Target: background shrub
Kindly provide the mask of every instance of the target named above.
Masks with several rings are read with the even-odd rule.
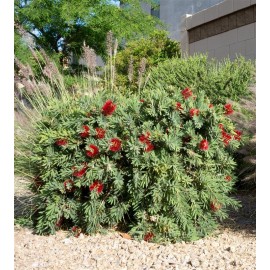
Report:
[[[202,54],[198,54],[193,56],[185,58],[167,60],[158,64],[158,66],[151,68],[150,75],[146,83],[145,90],[150,91],[158,87],[163,87],[166,89],[173,88],[178,89],[179,86],[183,88],[190,87],[199,90],[204,90],[206,94],[210,97],[213,103],[225,103],[229,99],[235,101],[239,101],[241,97],[251,96],[251,93],[248,88],[253,81],[254,83],[255,71],[255,67],[253,62],[242,57],[240,57],[233,61],[226,59],[220,62],[216,62],[207,58],[207,55]]]
[[[117,53],[115,62],[116,66],[117,74],[117,82],[118,86],[125,86],[134,90],[138,88],[138,81],[139,71],[141,64],[142,59],[146,59],[146,69],[155,66],[159,63],[171,58],[177,58],[181,56],[180,46],[179,42],[174,41],[168,38],[166,31],[156,30],[147,38],[143,38],[132,41],[127,43],[124,49]]]
[[[213,106],[203,91],[197,91],[196,97],[189,88],[172,91],[159,87],[140,95],[131,95],[127,98],[117,93],[100,92],[92,98],[84,95],[77,97],[70,95],[62,98],[51,97],[47,105],[40,110],[31,130],[24,134],[17,129],[16,136],[16,150],[15,167],[18,173],[24,173],[32,178],[31,188],[35,195],[31,214],[36,232],[40,234],[53,233],[60,228],[69,229],[77,236],[80,231],[91,233],[101,231],[108,226],[124,227],[137,239],[159,242],[197,239],[211,233],[217,225],[217,220],[227,217],[227,206],[238,207],[238,202],[229,196],[236,179],[233,173],[235,163],[231,154],[240,145],[241,135],[226,114],[230,113],[229,106],[218,105]]]

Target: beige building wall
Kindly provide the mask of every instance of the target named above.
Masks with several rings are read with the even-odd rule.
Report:
[[[233,60],[239,55],[241,55],[248,59],[256,60],[256,0],[226,0],[223,2],[193,15],[186,14],[182,19],[181,32],[182,37],[181,42],[182,52],[186,55],[192,55],[195,53],[208,53],[210,58],[215,58],[218,60],[228,57]]]

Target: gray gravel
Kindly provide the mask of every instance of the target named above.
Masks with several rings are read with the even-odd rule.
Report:
[[[216,236],[213,236],[193,242],[189,243],[184,242],[175,244],[163,245],[156,244],[143,241],[139,242],[123,238],[118,232],[111,232],[106,235],[100,235],[86,236],[82,234],[77,238],[72,236],[69,238],[67,232],[59,231],[55,235],[47,236],[41,236],[32,234],[31,230],[19,227],[15,227],[14,237],[15,235],[15,270],[42,269],[52,270],[56,269],[73,270],[91,269],[100,270],[108,269],[117,270],[146,270],[150,269],[167,270],[186,270],[190,269],[203,270],[212,270],[216,269],[220,270],[239,269],[251,270],[256,269],[256,242],[255,233],[248,232],[245,230],[234,230],[230,228],[223,228],[216,232]]]

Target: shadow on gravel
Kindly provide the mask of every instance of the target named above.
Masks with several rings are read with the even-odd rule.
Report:
[[[256,234],[256,193],[255,191],[251,192],[251,191],[247,192],[239,191],[238,194],[234,195],[235,198],[241,202],[242,207],[237,210],[238,211],[233,210],[229,211],[229,217],[221,223],[222,227],[224,228],[228,228],[234,231],[244,231],[248,234]]]
[[[29,212],[29,208],[30,210],[32,196],[22,195],[15,195],[14,198],[14,217],[15,219],[23,216],[28,212]]]

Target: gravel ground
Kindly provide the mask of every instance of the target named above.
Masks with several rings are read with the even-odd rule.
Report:
[[[15,238],[15,255],[14,262],[15,270],[45,269],[50,270],[58,269],[69,270],[80,270],[84,269],[95,270],[146,270],[150,269],[167,270],[185,270],[189,269],[204,270],[224,269],[251,270],[256,269],[256,232],[255,209],[256,199],[255,195],[249,194],[236,195],[242,202],[243,206],[239,212],[232,212],[229,219],[225,221],[215,233],[215,235],[190,243],[181,242],[176,244],[160,245],[143,241],[139,242],[125,238],[120,232],[111,232],[106,235],[99,235],[88,236],[81,234],[77,239],[73,236],[69,237],[67,232],[63,231],[58,231],[56,235],[46,236],[34,235],[31,230],[15,226],[14,236]],[[19,199],[17,197],[14,204],[18,204]]]

